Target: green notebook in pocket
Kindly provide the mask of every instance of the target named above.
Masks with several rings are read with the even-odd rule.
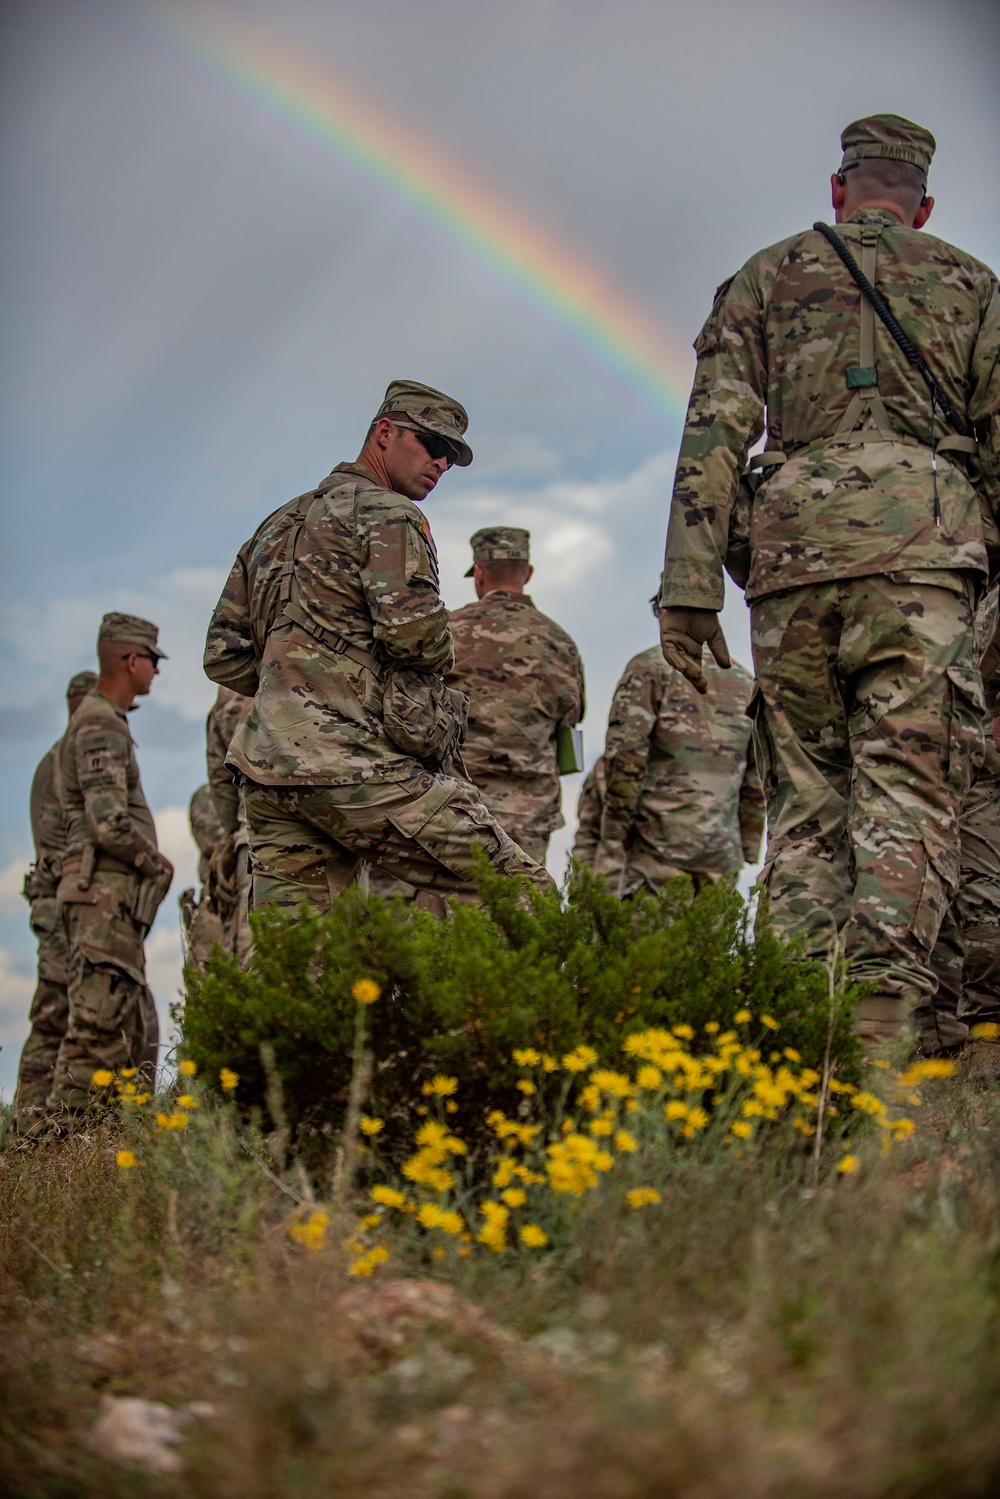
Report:
[[[558,771],[560,775],[579,773],[584,769],[582,729],[563,727],[558,729],[556,743]]]

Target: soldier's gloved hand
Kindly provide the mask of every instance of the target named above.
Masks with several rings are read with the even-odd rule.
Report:
[[[707,680],[702,669],[702,647],[707,644],[717,664],[724,669],[729,669],[732,664],[728,649],[716,611],[709,608],[661,608],[659,612],[662,654],[667,663],[681,672],[702,695],[707,692]]]

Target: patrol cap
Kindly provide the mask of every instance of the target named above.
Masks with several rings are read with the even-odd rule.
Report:
[[[389,383],[383,402],[373,420],[387,417],[399,426],[440,436],[454,446],[457,453],[456,464],[462,467],[470,465],[473,460],[472,448],[463,439],[469,423],[468,414],[460,403],[439,391],[414,381],[398,379]]]
[[[493,561],[510,560],[530,563],[530,532],[523,528],[498,526],[478,530],[470,539],[473,555],[473,565],[464,576],[469,577],[473,575],[475,565]]]
[[[138,616],[117,612],[111,612],[103,615],[98,636],[98,646],[103,642],[120,643],[135,646],[143,646],[155,655],[157,659],[167,659],[166,654],[158,646],[158,626]]]
[[[66,691],[67,699],[84,696],[95,687],[98,679],[96,673],[91,670],[86,670],[76,673],[69,681]]]
[[[926,178],[936,147],[935,138],[929,131],[911,121],[894,114],[877,114],[857,121],[845,128],[841,136],[843,155],[841,170],[866,158],[885,158],[909,163],[917,167]]]

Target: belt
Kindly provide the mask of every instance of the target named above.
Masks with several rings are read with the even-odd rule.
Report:
[[[128,863],[102,850],[97,850],[94,865],[94,872],[139,873],[134,863]],[[83,860],[79,857],[74,856],[64,860],[61,870],[61,876],[79,873]]]
[[[930,445],[907,434],[894,433],[888,438],[876,428],[859,430],[845,435],[836,434],[814,440],[794,449],[792,455],[776,449],[770,449],[754,455],[749,459],[749,469],[754,470],[780,466],[801,452],[811,452],[837,445],[849,446],[888,441],[897,442],[906,446],[930,449]],[[936,451],[942,453],[954,452],[975,455],[978,451],[978,444],[973,438],[956,435],[947,435],[935,444]]]

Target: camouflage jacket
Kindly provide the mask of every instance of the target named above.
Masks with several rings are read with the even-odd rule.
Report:
[[[216,701],[209,713],[206,723],[206,757],[209,789],[220,831],[224,830],[234,837],[239,830],[240,819],[239,792],[231,771],[225,763],[231,742],[253,705],[253,699],[220,686]]]
[[[226,762],[260,784],[342,785],[370,780],[399,781],[423,767],[392,745],[383,728],[381,669],[393,662],[440,676],[451,668],[453,658],[447,611],[440,599],[436,551],[426,519],[412,501],[381,487],[366,467],[339,464],[321,486],[271,514],[240,551],[209,627],[204,660],[206,674],[220,685],[254,697],[254,704],[230,745]]]
[[[610,714],[605,752],[606,791],[602,835],[606,842],[621,842],[634,835],[661,854],[664,862],[686,871],[720,874],[757,860],[764,821],[764,801],[751,746],[751,720],[744,715],[752,690],[752,679],[740,665],[725,671],[707,662],[708,694],[699,696],[680,673],[666,664],[658,645],[631,659],[615,691]]]
[[[66,843],[66,828],[59,798],[57,773],[59,745],[59,740],[45,754],[35,770],[30,789],[29,810],[35,861],[24,882],[23,894],[30,903],[42,897],[54,895],[58,882],[59,870]]]
[[[581,865],[591,869],[595,874],[603,876],[610,885],[616,886],[625,860],[625,851],[622,843],[608,844],[602,838],[601,833],[606,790],[605,762],[603,754],[587,774],[581,787],[577,805],[577,830],[572,851],[573,859]]]
[[[143,793],[136,756],[125,713],[96,689],[89,693],[71,719],[59,748],[58,774],[61,805],[66,824],[66,859],[72,861],[87,843],[130,866],[143,854],[157,858],[156,827]]]
[[[207,879],[212,854],[224,830],[217,813],[216,802],[210,786],[206,783],[196,789],[189,804],[189,824],[192,836],[199,850],[198,880],[203,887]]]
[[[930,392],[876,316],[872,358],[893,441],[831,443],[857,392],[846,383],[861,377],[861,295],[832,246],[816,231],[806,231],[760,252],[718,290],[710,316],[695,343],[698,363],[674,482],[661,601],[666,605],[721,609],[724,596],[723,570],[739,483],[751,444],[767,429],[767,448],[785,453],[785,464],[767,468],[748,517],[750,556],[748,600],[809,583],[881,573],[897,574],[902,583],[946,570],[988,571],[984,541],[998,542],[993,512],[1000,510],[1000,294],[990,269],[932,235],[904,228],[890,212],[866,208],[836,230],[860,263],[864,256],[863,237],[875,242],[874,280],[958,411],[977,427],[980,477],[974,489],[966,456],[942,451],[937,462],[941,525],[934,523]],[[950,432],[938,409],[933,435],[938,441]]]
[[[461,753],[469,774],[490,809],[503,825],[506,816],[515,827],[529,819],[532,832],[542,837],[563,825],[555,739],[559,727],[578,725],[585,710],[583,669],[579,653],[569,634],[535,607],[528,595],[498,589],[452,613],[450,624],[455,646],[455,664],[445,681],[469,697],[469,727]]]

